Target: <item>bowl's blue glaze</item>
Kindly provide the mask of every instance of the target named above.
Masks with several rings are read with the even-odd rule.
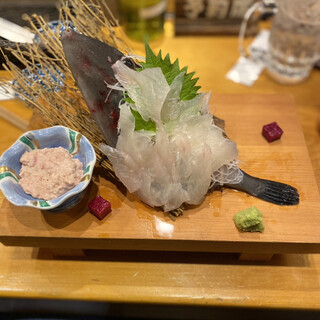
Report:
[[[81,200],[90,181],[96,160],[96,155],[94,149],[88,140],[79,133],[63,126],[55,126],[49,128],[26,132],[7,150],[3,154],[0,159],[0,187],[5,197],[14,205],[31,207],[56,212],[64,211],[72,208]],[[75,159],[79,159],[83,165],[84,174],[80,183],[72,189],[55,199],[47,201],[35,198],[25,193],[19,184],[19,174],[21,167],[20,159],[24,152],[39,148],[53,148],[56,147],[62,147],[66,149],[72,154]]]

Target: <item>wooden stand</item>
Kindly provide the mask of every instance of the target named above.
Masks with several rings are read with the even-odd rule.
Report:
[[[296,206],[278,206],[230,189],[215,191],[207,195],[201,205],[187,208],[184,214],[174,222],[159,210],[155,210],[142,203],[126,191],[122,185],[106,180],[101,171],[97,171],[83,201],[75,208],[67,212],[58,214],[22,207],[17,207],[4,200],[0,212],[0,240],[4,245],[55,248],[126,250],[185,251],[194,252],[227,252],[242,253],[241,258],[270,258],[273,253],[311,253],[320,252],[320,235],[319,194],[305,142],[292,100],[288,95],[218,95],[214,97],[215,103],[216,115],[226,120],[226,131],[230,139],[238,143],[241,167],[251,175],[287,183],[297,188],[300,194],[300,204]],[[263,214],[265,229],[264,233],[243,233],[238,231],[232,219],[237,212],[255,205]],[[98,194],[109,200],[112,205],[112,212],[101,222],[89,212],[86,204]],[[261,134],[262,126],[275,120],[285,132],[279,141],[268,143]],[[173,232],[163,232],[163,227],[170,223]]]

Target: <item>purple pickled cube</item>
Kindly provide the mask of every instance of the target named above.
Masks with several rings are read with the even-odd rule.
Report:
[[[272,142],[272,141],[280,139],[283,133],[283,131],[278,125],[275,121],[271,123],[263,126],[262,135],[266,138],[268,142]]]
[[[111,203],[100,196],[98,196],[91,201],[90,201],[88,205],[90,212],[96,216],[99,220],[103,220],[111,211]]]

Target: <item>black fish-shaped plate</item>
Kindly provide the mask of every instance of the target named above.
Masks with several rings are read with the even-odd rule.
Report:
[[[123,93],[116,90],[111,90],[106,84],[114,85],[117,81],[112,70],[112,65],[118,60],[124,58],[124,55],[116,49],[95,39],[77,33],[73,31],[63,31],[61,37],[63,48],[72,73],[92,114],[94,119],[108,143],[111,147],[115,147],[117,142],[117,128],[119,116],[119,102],[123,97]],[[299,203],[299,194],[296,188],[290,186],[285,184],[253,177],[243,172],[242,180],[236,184],[226,184],[225,186],[241,190],[266,201],[281,205],[295,205]],[[214,121],[221,127],[225,124],[222,120],[214,117]],[[135,64],[132,61],[131,68],[135,68]]]

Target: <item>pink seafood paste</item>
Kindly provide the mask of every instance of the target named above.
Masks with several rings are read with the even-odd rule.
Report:
[[[22,166],[20,172],[20,179],[19,183],[24,191],[36,198],[40,198],[46,200],[50,200],[58,197],[70,190],[79,183],[83,175],[82,164],[79,160],[72,157],[67,150],[61,147],[56,148],[48,148],[33,150],[29,152],[25,152],[20,159]]]

